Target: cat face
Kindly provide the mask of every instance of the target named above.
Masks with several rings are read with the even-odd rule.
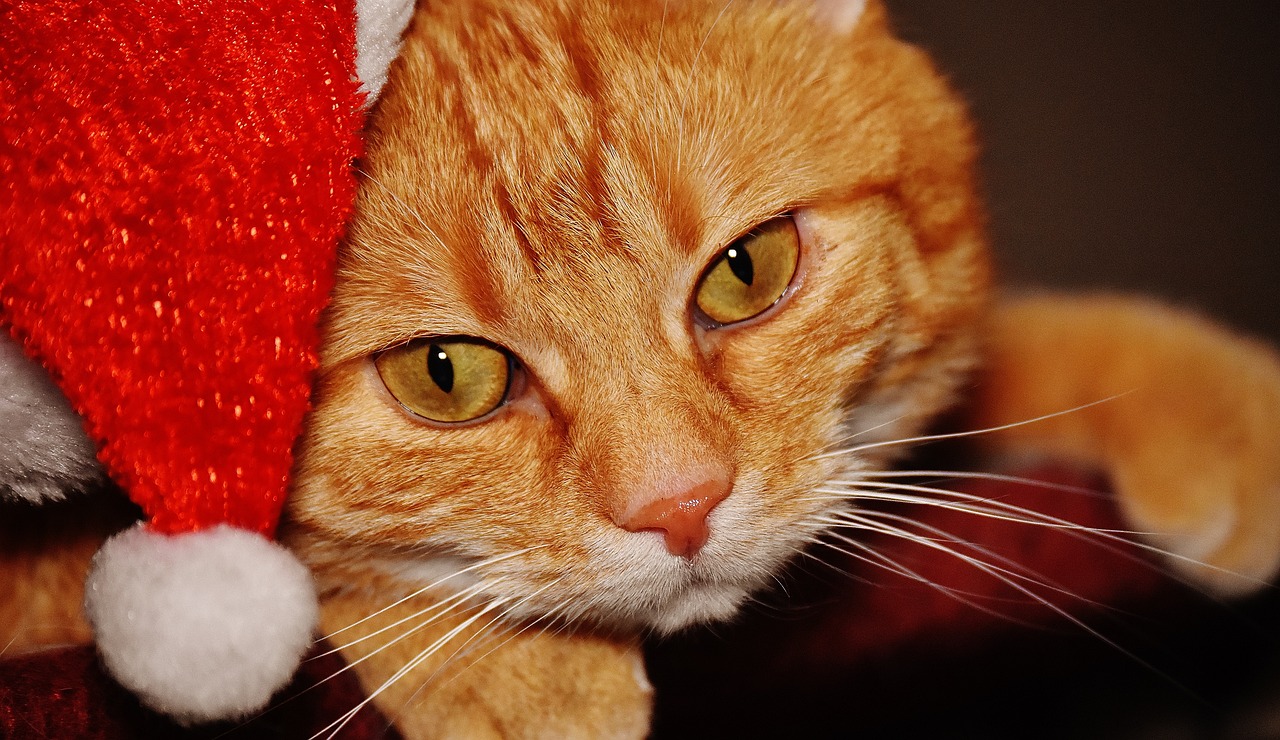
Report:
[[[827,478],[879,462],[881,453],[825,455],[853,433],[859,442],[910,433],[943,404],[968,363],[986,278],[978,210],[968,175],[973,153],[963,112],[918,52],[892,39],[877,5],[851,19],[845,4],[746,2],[469,2],[429,2],[416,19],[370,126],[358,214],[345,247],[328,322],[315,408],[300,452],[286,535],[312,564],[324,589],[377,580],[411,589],[461,570],[447,585],[507,601],[510,613],[667,630],[729,615],[817,532],[835,502],[814,492]]]

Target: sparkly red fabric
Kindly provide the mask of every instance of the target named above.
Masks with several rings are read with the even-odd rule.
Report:
[[[353,0],[134,0],[0,0],[0,319],[52,373],[85,421],[109,472],[143,508],[155,530],[174,534],[224,522],[271,535],[283,503],[293,446],[308,404],[310,375],[316,364],[317,318],[330,290],[336,245],[352,206],[362,110],[355,75]]]

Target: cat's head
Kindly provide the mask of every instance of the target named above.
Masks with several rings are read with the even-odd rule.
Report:
[[[327,328],[316,405],[301,449],[289,536],[315,565],[325,587],[375,571],[413,588],[465,568],[449,585],[506,599],[516,615],[555,615],[664,630],[728,615],[817,532],[836,501],[816,492],[826,480],[877,460],[877,453],[823,455],[855,433],[859,442],[910,433],[944,404],[971,357],[972,325],[983,304],[987,276],[979,209],[971,180],[973,144],[964,111],[920,52],[892,38],[880,5],[842,0],[563,0],[427,2],[417,17],[370,126],[358,214],[344,251]]]

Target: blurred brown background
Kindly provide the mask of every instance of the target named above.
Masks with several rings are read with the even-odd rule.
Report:
[[[1247,2],[1172,1],[886,0],[901,35],[926,48],[971,103],[984,145],[983,170],[992,219],[992,231],[1005,282],[1078,288],[1120,288],[1156,294],[1220,317],[1245,330],[1280,341],[1280,311],[1275,309],[1280,253],[1280,3],[1267,0]]]

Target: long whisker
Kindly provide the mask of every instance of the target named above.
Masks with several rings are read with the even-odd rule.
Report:
[[[1160,676],[1182,691],[1194,696],[1193,692],[1180,682],[1129,650],[1104,635],[1064,609],[1056,605],[1014,580],[1001,574],[1000,570],[978,559],[963,554],[930,538],[921,537],[909,531],[882,522],[860,519],[859,525],[869,530],[911,541],[959,559],[996,579],[1035,601],[1090,635],[1096,638],[1138,664]]]
[[[1043,575],[1028,568],[1024,565],[970,541],[957,537],[952,533],[937,527],[889,512],[866,511],[861,513],[868,518],[875,520],[883,519],[898,522],[907,526],[914,526],[936,537],[932,542],[948,542],[963,546],[988,559],[987,564],[1008,576],[1039,586],[1101,609],[1103,605],[1082,596],[1054,582]]]
[[[427,617],[409,629],[357,659],[349,662],[329,675],[317,681],[302,692],[286,701],[290,701],[305,692],[315,688],[344,673],[424,629],[450,613],[454,608],[458,607],[487,588],[500,583],[501,579],[490,583],[478,583],[418,611],[372,633],[309,659],[313,660],[320,657],[330,655],[363,642],[407,622]]]
[[[1259,586],[1267,586],[1266,581],[1253,577],[1124,535],[1159,536],[1164,533],[1087,527],[1074,522],[1012,505],[995,499],[936,488],[878,481],[871,485],[936,494],[997,507],[1032,517],[1040,521],[1025,521],[1021,523],[1052,526],[1064,531],[1072,531],[1094,535],[1100,539],[1213,571],[1251,582]],[[1187,585],[1195,585],[1175,574],[1166,574]],[[1123,553],[1099,541],[1098,546],[1107,547],[1107,551]],[[843,484],[857,487],[858,481],[849,481]],[[857,494],[849,494],[848,498],[855,498]],[[823,489],[828,493],[836,493],[836,491]],[[928,500],[915,503],[930,503]]]
[[[824,540],[821,544],[842,554],[876,567],[883,569],[910,580],[918,582],[960,603],[996,618],[1009,621],[1030,627],[1030,624],[996,611],[976,601],[978,595],[943,585],[922,575],[867,544],[834,532],[830,535],[866,553],[866,556],[853,553]],[[839,522],[838,526],[874,531],[855,522]]]
[[[859,437],[896,424],[906,418],[904,414],[880,423],[874,426],[844,435],[828,444],[827,447],[831,448],[839,446]]]
[[[509,599],[496,599],[470,617],[459,624],[418,653],[415,657],[397,671],[364,699],[337,719],[311,736],[310,740],[315,740],[327,732],[330,740],[362,709],[373,701],[398,680],[424,662],[442,646],[450,641],[461,632],[467,629],[486,614],[504,605]]]
[[[430,683],[443,669],[449,663],[465,654],[463,650],[473,643],[478,637],[491,635],[488,630],[495,625],[510,617],[518,608],[536,598],[548,590],[553,588],[563,580],[562,576],[546,584],[507,606],[472,635],[465,640],[450,656],[443,661],[441,666],[424,682],[424,686]]]
[[[365,637],[307,659],[310,661],[362,642],[405,622],[419,618],[446,605],[448,608],[426,619],[400,635],[357,659],[349,662],[344,662],[343,666],[294,694],[273,704],[245,722],[264,715],[298,699],[302,696],[344,673],[353,669],[360,664],[423,629],[449,613],[453,609],[483,590],[501,581],[500,579],[491,583],[477,583],[441,602],[437,602],[395,623]],[[237,728],[233,728],[217,737],[220,738]]]
[[[1024,570],[1016,564],[976,545],[937,528],[928,527],[912,520],[894,515],[886,515],[882,512],[867,512],[865,517],[850,513],[842,517],[828,520],[832,525],[849,524],[875,532],[897,536],[885,529],[892,526],[877,520],[888,519],[910,525],[918,526],[934,536],[928,537],[906,530],[897,530],[911,535],[911,541],[921,544],[931,543],[932,547],[944,549],[958,558],[971,558],[976,562],[982,562],[985,567],[991,569],[993,577],[998,573],[1010,578],[1055,590],[1074,597],[1074,595],[1061,588],[1055,588],[1036,575],[1029,575],[1017,571]],[[968,556],[942,543],[951,543],[967,547],[984,556],[1003,563],[1003,566]],[[869,514],[876,514],[880,516],[873,517]]]
[[[866,586],[878,587],[880,585],[870,579],[854,574],[834,563],[830,562],[806,549],[799,552],[800,557],[811,560],[832,570],[842,576],[846,577]],[[845,552],[825,539],[818,538],[810,544],[817,546],[826,547],[856,559],[860,559],[855,554]]]
[[[402,618],[367,635],[355,639],[343,645],[333,648],[317,657],[330,654],[344,650],[371,639],[411,621],[417,620],[434,612],[439,612],[431,616],[404,633],[358,660],[353,665],[385,649],[434,622],[481,592],[500,583],[504,579],[500,578],[488,583],[482,582],[461,590],[410,615]]]
[[[1130,653],[1089,626],[1085,622],[1019,582],[1021,580],[1052,588],[1029,577],[992,564],[963,553],[932,538],[924,537],[905,529],[850,513],[849,518],[863,528],[909,541],[958,559],[999,581],[1050,610],[1061,617],[1124,653],[1131,656]],[[954,543],[974,546],[959,539],[952,539]]]
[[[408,708],[423,691],[434,682],[449,665],[496,637],[490,629],[503,621],[516,609],[562,581],[562,576],[504,608],[495,616],[469,636],[447,657],[443,659],[438,667],[422,681],[416,690],[403,702],[401,710]],[[446,681],[445,685],[457,678],[468,668],[474,665],[544,618],[545,614],[523,627],[496,646],[470,662]]]
[[[362,618],[319,639],[328,640],[367,621],[375,618],[386,612],[438,587],[452,578],[514,558],[544,547],[542,544],[482,560],[439,579],[432,583],[419,589],[379,610]]]
[[[924,478],[928,477],[983,480],[1012,483],[1058,492],[1072,493],[1095,498],[1111,498],[1106,494],[1087,487],[1063,484],[1006,474],[977,471],[917,470],[876,470],[860,471],[857,476],[868,479],[891,478]]]
[[[410,697],[410,701],[435,680],[448,664],[462,657],[483,644],[474,642],[479,638],[491,639],[495,637],[490,628],[508,618],[514,610],[559,584],[564,579],[561,577],[545,585],[505,608],[496,616],[464,641],[432,674],[425,679],[417,691]],[[524,624],[504,640],[469,663],[467,667],[474,665],[532,627],[549,618],[549,612],[545,612],[538,617]],[[465,668],[449,678],[445,685],[458,677]]]
[[[409,630],[405,631],[395,639],[389,640],[385,644],[381,645],[363,656],[345,664],[336,671],[333,672],[296,694],[274,705],[270,709],[266,709],[266,712],[274,711],[274,709],[280,705],[287,704],[302,695],[322,684],[334,679],[361,664],[373,657],[403,640],[410,638],[410,636],[428,627],[433,623],[448,614],[455,607],[459,606],[488,586],[492,586],[494,584],[475,584],[448,599],[443,602],[437,603],[397,622],[396,625],[400,625],[404,622],[414,620],[431,612],[435,611],[435,609],[443,606],[452,600],[453,604],[448,604],[448,607],[414,626]],[[350,647],[365,639],[369,639],[383,631],[387,631],[390,627],[385,627],[379,631],[343,646],[343,648]],[[323,654],[327,656],[342,648],[337,648]]]
[[[1030,525],[1095,533],[1117,535],[1116,539],[1129,542],[1118,534],[1151,534],[1126,530],[1091,527],[998,500],[927,487],[883,482],[875,482],[874,487],[850,486],[844,489],[822,488],[820,492],[838,494],[843,493],[850,500],[878,500],[922,505],[974,514],[982,517]],[[960,502],[927,496],[896,493],[891,491],[911,491],[937,494]]]
[[[1078,412],[1088,408],[1113,401],[1133,391],[1127,391],[1106,398],[1069,409],[1040,416],[1025,420],[982,429],[920,436],[877,442],[821,453],[815,456],[815,459],[851,454],[877,448],[970,437],[1002,431],[1027,425]]]
[[[18,639],[20,632],[15,632],[15,633],[4,647],[0,649],[0,657],[3,657],[6,652],[15,644]]]

